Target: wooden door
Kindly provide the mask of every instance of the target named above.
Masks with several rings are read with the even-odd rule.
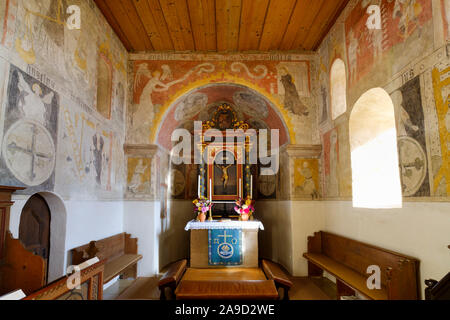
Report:
[[[25,205],[21,214],[19,230],[19,238],[26,250],[42,257],[45,261],[45,283],[47,283],[47,279],[50,244],[50,223],[51,217],[49,208],[46,202],[42,196],[36,194],[31,197]]]

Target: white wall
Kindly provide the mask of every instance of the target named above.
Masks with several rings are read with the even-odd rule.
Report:
[[[159,236],[161,228],[160,223],[160,201],[125,201],[123,204],[123,230],[131,235],[138,238],[138,253],[143,255],[143,259],[138,263],[138,277],[146,277],[153,276],[159,272],[159,263],[158,259],[159,255]]]
[[[283,265],[292,274],[294,269],[293,262],[293,250],[292,223],[291,202],[287,201],[257,201],[255,209],[255,218],[263,222],[265,230],[259,232],[259,250],[260,258],[268,258]]]

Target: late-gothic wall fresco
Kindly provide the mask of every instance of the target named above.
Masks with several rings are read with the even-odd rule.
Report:
[[[445,200],[450,196],[449,177],[448,139],[449,97],[448,70],[450,63],[446,45],[433,46],[440,43],[442,35],[437,28],[433,29],[434,22],[440,24],[444,23],[444,32],[448,28],[447,21],[446,1],[439,1],[440,8],[432,8],[432,0],[396,1],[383,0],[363,1],[353,0],[347,7],[318,50],[321,66],[318,71],[319,86],[326,89],[326,98],[319,96],[318,101],[323,104],[330,99],[328,76],[332,61],[338,56],[340,46],[345,45],[346,51],[343,59],[346,63],[348,84],[347,92],[348,102],[346,115],[333,121],[327,120],[323,116],[319,121],[324,150],[321,162],[324,197],[346,199],[351,197],[351,168],[348,123],[354,103],[366,91],[375,87],[383,87],[390,95],[394,106],[397,126],[399,165],[403,196],[408,198]],[[381,30],[369,30],[366,25],[369,14],[365,11],[370,4],[380,5],[382,26]],[[332,133],[337,130],[337,157],[333,156]],[[332,168],[337,168],[337,184],[332,174]]]
[[[53,191],[67,198],[80,199],[113,199],[122,198],[125,175],[123,147],[124,139],[127,78],[126,66],[128,54],[110,28],[92,0],[5,0],[0,5],[0,67],[4,81],[0,84],[1,122],[2,147],[1,162],[1,184],[27,185],[26,194],[42,191]],[[80,9],[80,28],[69,28],[67,9],[69,5],[77,5]]]

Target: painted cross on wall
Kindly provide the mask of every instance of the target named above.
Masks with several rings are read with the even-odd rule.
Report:
[[[57,121],[59,105],[59,98],[58,94],[11,64],[8,91],[8,98],[4,118],[5,118],[3,135],[2,152],[0,163],[0,183],[7,185],[20,185],[29,187],[23,192],[31,193],[43,190],[53,191],[54,185],[54,171],[56,159],[57,133]]]

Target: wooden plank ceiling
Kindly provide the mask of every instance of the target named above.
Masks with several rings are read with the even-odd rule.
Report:
[[[94,0],[129,52],[171,51],[226,52],[265,51],[315,51],[349,1],[350,0]]]

